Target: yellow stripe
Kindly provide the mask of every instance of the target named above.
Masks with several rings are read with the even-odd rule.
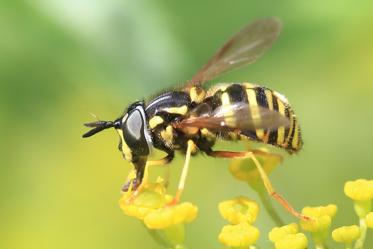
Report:
[[[255,84],[250,83],[246,82],[242,83],[242,85],[244,85],[246,89],[252,89],[257,87],[257,85]]]
[[[231,109],[230,111],[226,111],[223,113],[225,113],[224,117],[225,116],[224,120],[226,124],[227,125],[231,127],[236,127],[236,121],[235,114],[232,109],[230,106],[230,100],[229,96],[227,92],[224,92],[221,97],[222,103],[222,107],[225,108],[229,108]]]
[[[283,144],[284,140],[285,130],[284,126],[282,126],[278,128],[277,140],[277,144],[279,145]],[[285,116],[285,106],[283,102],[282,102],[278,97],[277,100],[279,112],[281,115]]]
[[[167,129],[162,130],[160,134],[161,134],[161,136],[165,142],[165,143],[170,145],[171,144],[173,143],[173,127],[170,125],[165,128]]]
[[[225,91],[227,87],[228,87],[232,84],[226,83],[221,83],[217,84],[208,89],[206,94],[206,98],[209,97],[213,96],[216,92],[221,91]]]
[[[292,142],[292,147],[295,149],[297,149],[298,145],[299,129],[298,124],[297,122],[294,128],[295,130]]]
[[[126,160],[131,161],[132,159],[132,152],[128,145],[126,143],[123,136],[123,131],[120,129],[116,129],[116,130],[118,133],[120,137],[122,144],[122,152]]]
[[[265,93],[268,105],[269,110],[273,110],[273,96],[271,91],[269,90],[265,90]]]
[[[186,105],[184,105],[180,107],[174,107],[164,108],[164,111],[169,112],[167,113],[176,114],[185,115],[187,113],[188,109]]]
[[[246,89],[246,91],[250,105],[251,107],[255,107],[258,106],[257,103],[256,97],[256,93],[254,89]],[[256,108],[251,108],[252,117],[258,117],[259,120],[254,120],[260,122],[260,117],[261,117],[258,109]],[[259,139],[263,139],[264,135],[264,130],[262,129],[256,129],[256,135]]]
[[[164,121],[162,117],[158,116],[154,116],[154,117],[150,119],[149,124],[150,128],[152,129],[159,125],[160,123],[161,125]]]
[[[201,103],[204,100],[206,93],[202,88],[193,87],[192,89],[191,87],[190,93],[190,97],[192,101],[193,102],[197,103]]]

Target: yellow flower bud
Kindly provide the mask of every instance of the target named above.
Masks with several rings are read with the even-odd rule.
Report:
[[[228,225],[224,226],[220,234],[219,235],[219,241],[223,244],[229,247],[246,247],[255,244],[257,240],[258,240],[260,235],[260,231],[255,227],[245,222],[242,223],[234,225]]]
[[[369,228],[373,229],[373,212],[370,212],[366,217],[366,223]]]
[[[254,201],[242,196],[241,197],[237,197],[231,200],[224,201],[219,204],[219,210],[222,217],[232,224],[238,224],[243,222],[247,222],[253,224],[257,217],[259,212],[259,208],[258,204]]]
[[[158,184],[149,184],[144,186],[143,190],[133,199],[131,194],[124,193],[122,197],[119,202],[121,208],[126,215],[135,217],[142,220],[147,214],[159,208],[164,206],[168,202],[171,197],[165,194],[165,190],[163,185]]]
[[[270,241],[275,242],[283,238],[287,235],[290,234],[294,234],[298,233],[298,226],[295,222],[291,224],[280,227],[276,227],[272,229],[269,233],[268,238],[269,236]]]
[[[359,227],[355,225],[351,225],[353,226],[344,226],[333,230],[332,235],[333,240],[340,243],[349,244],[356,240],[360,237],[361,232]]]
[[[345,194],[350,198],[356,201],[369,201],[373,199],[373,180],[359,179],[355,181],[349,181],[345,183],[344,190]]]
[[[182,203],[178,205],[172,206],[167,206],[148,213],[144,218],[144,222],[146,226],[150,229],[164,229],[171,226],[183,223],[188,223],[194,220],[197,216],[198,208],[191,203],[185,202],[187,203]]]
[[[302,215],[303,214],[310,217],[319,217],[325,215],[327,215],[331,217],[332,219],[336,214],[337,210],[337,206],[333,204],[330,204],[326,206],[310,207],[304,207],[302,211]]]
[[[254,163],[251,159],[233,159],[229,165],[229,169],[231,173],[236,179],[253,184],[260,180],[260,176]],[[273,171],[275,167],[279,165],[282,161],[282,157],[279,155],[267,153],[266,154],[257,154],[256,157],[261,164],[266,173],[268,174]]]
[[[286,235],[281,239],[275,242],[275,248],[278,249],[303,249],[307,248],[308,242],[307,237],[302,233],[298,233],[294,234],[288,234]]]
[[[314,233],[318,233],[324,231],[325,231],[330,228],[331,222],[331,217],[327,215],[322,215],[324,216],[316,217],[311,217],[311,220],[302,220],[301,219],[300,224],[303,230],[308,231]]]
[[[330,227],[332,218],[334,217],[337,211],[337,206],[333,204],[330,204],[326,206],[310,207],[306,207],[302,209],[302,214],[307,216],[311,218],[311,220],[302,220],[301,219],[300,224],[303,230],[308,231],[312,233],[319,233],[326,232],[329,228]]]

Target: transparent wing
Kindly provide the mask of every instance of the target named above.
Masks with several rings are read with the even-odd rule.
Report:
[[[190,115],[190,116],[173,125],[178,128],[186,128],[190,127],[199,128],[207,128],[214,131],[237,131],[250,130],[254,131],[257,129],[264,129],[270,131],[275,130],[280,127],[289,127],[290,121],[287,117],[282,115],[277,111],[258,106],[250,106],[248,103],[240,102],[226,106],[221,106],[213,111],[203,108],[207,111],[199,114],[199,116]],[[194,114],[194,111],[190,112]]]
[[[189,88],[196,84],[200,84],[213,79],[219,75],[240,67],[254,62],[268,50],[276,40],[280,33],[282,27],[280,21],[275,18],[269,18],[267,19],[262,19],[251,23],[240,31],[224,44],[215,54],[206,65],[205,65],[194,75],[185,88]]]

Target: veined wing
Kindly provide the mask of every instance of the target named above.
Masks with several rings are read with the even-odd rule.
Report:
[[[266,19],[262,19],[251,23],[236,34],[223,45],[208,62],[208,63],[199,70],[185,86],[186,90],[197,84],[201,84],[205,82],[213,79],[217,76],[232,70],[254,62],[268,50],[276,40],[280,33],[282,27],[280,21],[276,18],[270,18]]]
[[[272,110],[259,106],[251,106],[247,103],[243,102],[236,103],[225,106],[221,106],[212,111],[207,107],[202,108],[198,107],[197,108],[205,110],[205,112],[194,112],[192,109],[191,113],[198,113],[198,116],[193,115],[174,124],[175,128],[186,128],[190,127],[197,128],[206,128],[215,131],[237,131],[250,130],[254,131],[257,129],[264,129],[268,131],[273,131],[281,127],[290,127],[290,120],[285,116],[274,110]]]

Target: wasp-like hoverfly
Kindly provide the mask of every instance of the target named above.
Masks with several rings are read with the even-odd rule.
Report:
[[[255,21],[244,28],[224,44],[206,64],[184,86],[162,93],[148,101],[137,101],[131,104],[121,116],[113,121],[96,121],[84,125],[93,128],[82,136],[89,137],[105,129],[115,128],[120,138],[119,148],[125,159],[129,161],[134,165],[136,172],[136,178],[126,183],[123,187],[123,191],[127,191],[129,187],[134,190],[141,186],[145,169],[149,165],[164,165],[169,163],[173,160],[175,151],[182,151],[186,156],[184,165],[174,202],[179,201],[184,185],[191,155],[200,152],[212,157],[229,158],[251,158],[257,166],[267,191],[285,207],[292,214],[301,218],[307,218],[296,211],[278,194],[274,190],[267,176],[255,156],[259,151],[249,151],[237,152],[212,150],[217,139],[230,140],[240,140],[244,139],[272,145],[282,148],[291,154],[298,151],[302,148],[301,132],[298,121],[287,99],[281,94],[265,87],[249,83],[219,83],[207,90],[203,88],[203,84],[226,72],[254,62],[266,52],[276,40],[281,30],[281,23],[275,18],[268,18]],[[154,148],[163,151],[167,154],[164,158],[157,160],[148,160]]]

